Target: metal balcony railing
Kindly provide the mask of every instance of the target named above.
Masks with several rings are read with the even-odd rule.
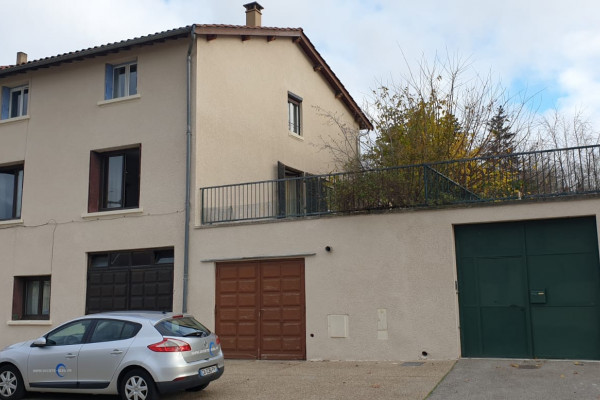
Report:
[[[286,218],[337,213],[400,208],[433,207],[463,203],[498,202],[600,193],[600,145],[594,145],[523,153],[403,166],[383,169],[309,176],[200,188],[202,224],[252,220]]]

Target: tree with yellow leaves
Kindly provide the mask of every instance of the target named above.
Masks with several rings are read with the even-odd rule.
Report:
[[[479,198],[477,192],[488,195],[495,191],[513,191],[518,174],[513,169],[508,177],[500,165],[474,160],[461,163],[459,168],[450,168],[446,161],[486,157],[515,152],[530,132],[532,114],[527,112],[527,98],[520,101],[508,97],[505,90],[489,77],[481,78],[459,60],[448,59],[445,63],[437,59],[431,65],[422,60],[416,73],[411,70],[402,83],[381,85],[373,92],[369,109],[376,130],[369,132],[346,131],[352,135],[358,135],[359,151],[348,145],[346,152],[335,149],[338,159],[344,163],[338,166],[341,170],[355,172],[352,178],[336,184],[337,192],[347,194],[339,197],[348,205],[355,204],[355,208],[364,208],[365,201],[369,208],[400,207],[439,202],[456,201],[456,196],[461,196],[468,200]],[[345,143],[357,143],[348,139]],[[338,157],[344,153],[348,157]]]

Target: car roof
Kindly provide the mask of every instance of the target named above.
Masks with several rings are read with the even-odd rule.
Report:
[[[127,319],[127,320],[140,322],[144,321],[148,321],[154,324],[164,319],[167,319],[175,317],[183,317],[181,316],[189,317],[190,315],[185,314],[162,311],[116,311],[112,312],[105,312],[93,314],[88,315],[81,318],[101,318],[105,317],[107,318],[111,318]]]

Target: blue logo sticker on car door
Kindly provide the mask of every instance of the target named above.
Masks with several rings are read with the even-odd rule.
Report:
[[[61,363],[60,363],[56,366],[56,370],[55,370],[57,375],[62,378],[67,371],[67,368],[65,364]]]

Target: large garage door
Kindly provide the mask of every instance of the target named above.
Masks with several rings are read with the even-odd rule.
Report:
[[[173,295],[174,251],[170,249],[154,249],[97,253],[89,255],[86,298],[86,314],[108,311],[141,310],[172,311]]]
[[[571,218],[553,220],[459,226],[455,227],[457,257],[462,353],[466,357],[488,357],[600,359],[600,321],[598,241],[595,218]]]
[[[219,335],[224,353],[228,358],[301,360],[306,358],[305,323],[304,260],[299,259],[222,263],[217,263],[216,280],[216,331]]]

